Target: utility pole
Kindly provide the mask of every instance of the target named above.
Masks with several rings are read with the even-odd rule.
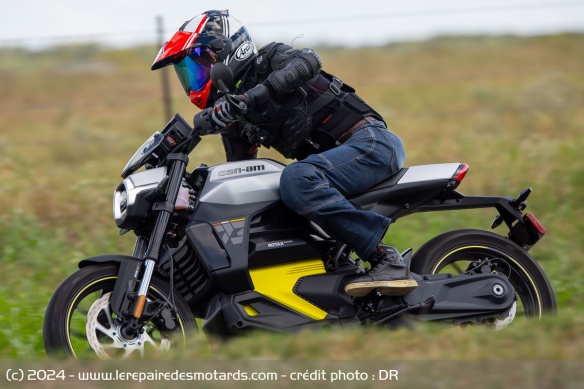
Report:
[[[168,71],[168,67],[164,67],[160,69],[162,82],[162,97],[164,108],[164,113],[165,117],[164,120],[165,123],[169,121],[172,115],[172,105],[170,93],[170,89]],[[159,48],[164,44],[164,39],[163,20],[162,16],[157,16],[158,38]]]

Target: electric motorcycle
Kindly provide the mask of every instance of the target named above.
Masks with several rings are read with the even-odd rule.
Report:
[[[461,229],[438,235],[414,252],[410,249],[403,253],[419,286],[406,296],[385,296],[375,290],[367,296],[352,298],[344,292],[345,284],[366,271],[361,259],[355,258],[350,247],[329,237],[321,228],[286,208],[280,199],[279,180],[284,164],[271,159],[259,159],[199,167],[187,172],[188,158],[202,139],[196,120],[194,129],[177,113],[162,131],[154,133],[137,151],[121,173],[123,180],[114,192],[113,215],[121,234],[132,231],[137,237],[132,255],[104,255],[81,260],[79,270],[63,281],[50,300],[44,320],[44,343],[48,355],[103,359],[142,356],[179,346],[198,330],[197,318],[205,334],[225,338],[253,329],[281,332],[334,327],[389,326],[403,318],[425,321],[443,321],[457,325],[473,324],[504,328],[519,314],[533,319],[556,310],[555,297],[547,277],[528,251],[545,235],[545,229],[533,214],[524,212],[531,189],[523,190],[517,198],[500,196],[465,196],[457,190],[469,167],[464,163],[451,163],[404,167],[386,180],[349,200],[358,208],[378,212],[394,221],[417,212],[450,211],[493,207],[498,213],[491,228],[504,224],[509,228],[506,236],[483,230]],[[224,80],[212,73],[213,81],[226,93]]]

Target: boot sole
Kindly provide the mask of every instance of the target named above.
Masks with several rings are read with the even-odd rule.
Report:
[[[418,283],[414,280],[395,280],[393,281],[377,281],[354,283],[345,286],[345,291],[349,296],[356,297],[364,297],[376,289],[379,289],[381,295],[394,296],[402,296],[409,293],[417,287]]]

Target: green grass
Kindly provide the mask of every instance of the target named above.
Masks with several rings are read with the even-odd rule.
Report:
[[[321,50],[325,68],[352,86],[385,117],[390,127],[403,138],[408,155],[407,165],[447,162],[467,162],[471,168],[459,190],[468,195],[516,195],[526,187],[534,188],[528,207],[545,225],[549,233],[530,251],[548,275],[558,299],[558,315],[540,322],[519,322],[502,332],[423,325],[413,330],[383,331],[313,332],[287,336],[255,333],[220,345],[212,351],[202,347],[183,357],[206,359],[395,359],[396,354],[405,359],[581,359],[584,339],[579,330],[584,319],[584,267],[580,264],[584,253],[584,211],[582,205],[584,186],[584,69],[581,64],[584,35],[561,35],[527,38],[503,37],[448,38],[376,48]],[[149,134],[165,125],[160,95],[160,74],[148,71],[157,48],[138,48],[134,50],[103,50],[92,45],[32,53],[21,50],[0,50],[0,83],[4,97],[0,102],[0,198],[4,206],[0,211],[0,359],[43,359],[42,326],[45,306],[58,284],[77,268],[76,263],[85,257],[107,253],[130,254],[134,241],[130,235],[119,237],[111,216],[111,195],[120,180],[119,172],[134,151]],[[386,240],[400,249],[417,248],[436,234],[458,228],[487,228],[496,214],[491,210],[412,215],[392,225]],[[207,137],[191,159],[191,166],[224,162],[219,137]],[[196,112],[172,76],[174,110],[188,119]],[[260,150],[260,156],[285,161],[271,150]]]

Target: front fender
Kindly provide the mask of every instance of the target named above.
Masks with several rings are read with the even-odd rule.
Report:
[[[82,260],[78,263],[78,267],[81,268],[88,266],[92,264],[109,263],[137,262],[141,263],[142,261],[141,259],[131,256],[116,254],[108,254],[104,255],[101,255],[88,258]]]
[[[96,265],[108,263],[119,263],[120,265],[117,278],[110,302],[113,312],[119,316],[127,316],[128,312],[132,312],[132,306],[135,301],[129,297],[135,292],[135,288],[142,266],[143,260],[132,256],[113,254],[103,255],[87,258],[79,262],[78,266],[81,268],[92,265]]]

